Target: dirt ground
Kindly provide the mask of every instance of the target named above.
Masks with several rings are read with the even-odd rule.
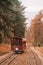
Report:
[[[35,49],[39,50],[43,55],[43,47],[35,47]]]
[[[1,55],[5,54],[11,51],[11,45],[9,44],[0,44],[0,55]]]

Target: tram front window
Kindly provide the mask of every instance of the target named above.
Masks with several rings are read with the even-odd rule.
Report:
[[[12,41],[12,45],[21,45],[22,44],[22,40],[20,39],[13,39]]]
[[[16,45],[21,45],[22,44],[20,40],[16,40],[16,44],[15,42]]]

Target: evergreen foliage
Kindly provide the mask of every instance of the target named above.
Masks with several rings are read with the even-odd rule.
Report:
[[[25,7],[24,7],[20,4],[22,3],[17,0],[0,0],[0,30],[3,30],[5,36],[8,36],[9,38],[13,37],[10,35],[10,32],[14,34],[14,36],[24,37],[25,29],[26,26],[25,23],[26,18],[24,16],[24,11]]]

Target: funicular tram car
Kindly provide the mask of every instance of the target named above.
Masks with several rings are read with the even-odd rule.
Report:
[[[14,37],[11,42],[11,50],[12,50],[17,53],[23,53],[25,51],[26,47],[26,41],[21,38],[17,37]]]

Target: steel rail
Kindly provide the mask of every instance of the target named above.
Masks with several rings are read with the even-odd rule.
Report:
[[[14,56],[13,54],[12,56],[2,63],[0,64],[3,65],[8,65],[18,56],[16,55]]]

